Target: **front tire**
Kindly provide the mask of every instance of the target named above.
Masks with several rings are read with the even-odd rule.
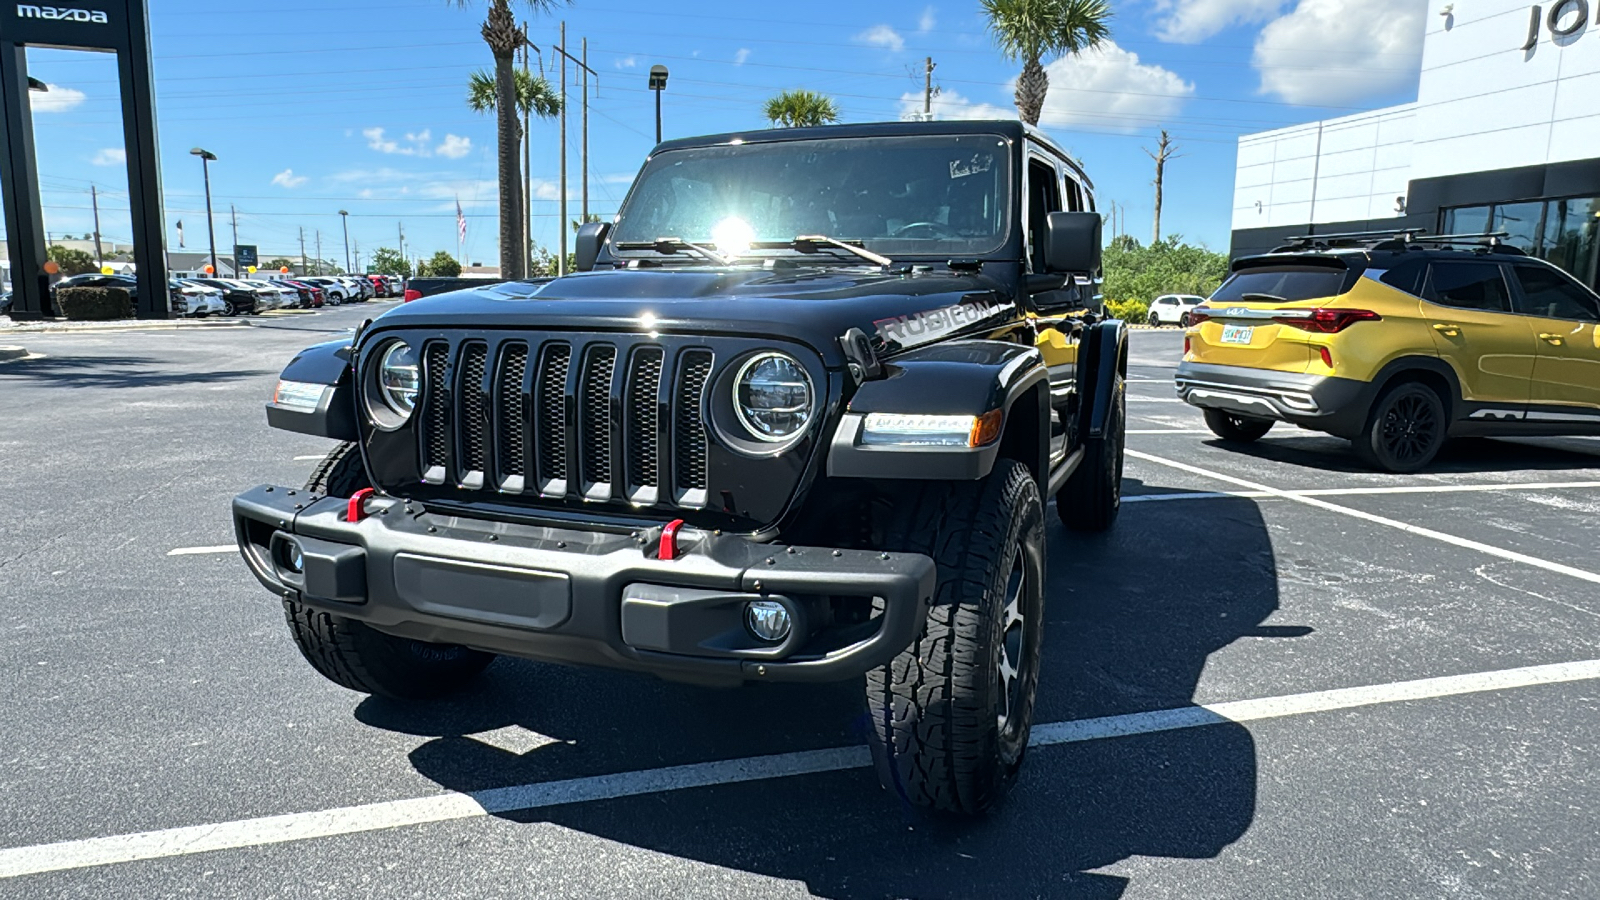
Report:
[[[325,678],[351,690],[402,700],[430,699],[453,693],[468,685],[494,658],[493,654],[461,646],[424,642],[385,634],[359,621],[319,610],[287,598],[283,603],[290,634],[303,656]],[[369,485],[356,444],[344,443],[335,448],[315,469],[305,488],[311,493],[344,498]]]
[[[867,673],[866,696],[872,727],[869,743],[882,785],[914,806],[950,813],[976,816],[997,806],[1014,782],[1027,750],[1038,680],[1045,577],[1043,506],[1032,472],[1014,460],[1000,459],[989,476],[981,482],[929,483],[897,504],[886,540],[891,549],[927,553],[938,563],[939,581],[922,635],[887,666]]]
[[[1147,324],[1152,327],[1160,327],[1162,322],[1157,312],[1151,311],[1148,316],[1147,320]]]
[[[1406,382],[1386,391],[1374,405],[1363,433],[1353,442],[1357,455],[1369,465],[1394,473],[1413,473],[1427,466],[1435,457],[1449,436],[1445,403],[1435,390],[1419,382]]]
[[[1273,420],[1242,416],[1216,409],[1205,409],[1203,413],[1205,422],[1210,430],[1223,440],[1236,443],[1251,443],[1266,435],[1275,424]]]

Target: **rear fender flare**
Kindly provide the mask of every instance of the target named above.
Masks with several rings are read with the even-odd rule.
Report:
[[[1085,329],[1080,350],[1080,363],[1078,371],[1080,406],[1080,435],[1085,439],[1096,439],[1105,436],[1116,397],[1115,384],[1118,376],[1126,378],[1128,363],[1128,329],[1121,320],[1112,319],[1098,323]]]

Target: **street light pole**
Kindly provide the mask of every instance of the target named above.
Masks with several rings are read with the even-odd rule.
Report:
[[[201,158],[202,163],[207,215],[209,247],[212,273],[212,277],[220,277],[220,272],[217,266],[211,196],[209,185],[209,176],[208,163],[217,159],[217,155],[196,146],[189,152]]]
[[[662,138],[661,105],[661,95],[666,87],[669,73],[666,67],[658,64],[651,67],[649,74],[649,89],[655,93],[655,108],[656,140],[659,145]]]
[[[341,217],[343,228],[346,263],[345,269],[347,274],[352,270],[351,264],[350,249],[348,230],[348,212],[342,209],[337,212]]]

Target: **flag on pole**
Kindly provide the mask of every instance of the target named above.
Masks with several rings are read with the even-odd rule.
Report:
[[[467,224],[459,200],[459,196],[456,199],[456,213],[458,232],[458,242],[464,242],[466,236]]]
[[[184,247],[184,227],[181,220],[177,220],[176,227],[180,248]]]

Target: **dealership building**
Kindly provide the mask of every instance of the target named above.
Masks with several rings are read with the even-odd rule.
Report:
[[[1597,286],[1600,233],[1600,21],[1600,0],[1547,0],[1536,5],[1522,0],[1431,0],[1416,103],[1240,137],[1236,171],[1232,243],[1233,256],[1267,252],[1289,236],[1415,228],[1442,234],[1507,232],[1506,242],[1563,267],[1591,286]]]

